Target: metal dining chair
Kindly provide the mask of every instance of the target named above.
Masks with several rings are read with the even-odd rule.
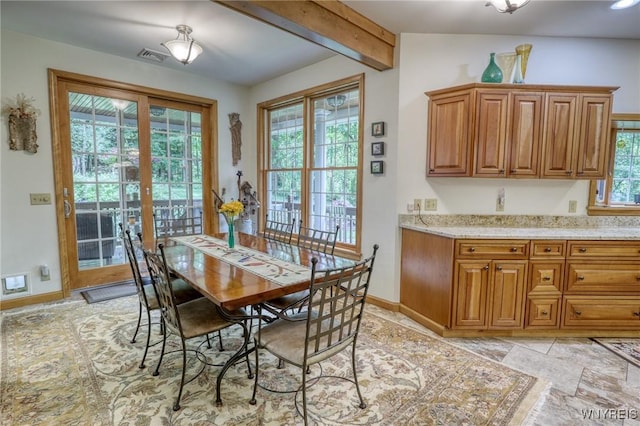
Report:
[[[292,238],[293,230],[295,226],[296,219],[294,217],[291,223],[282,222],[270,219],[267,213],[265,220],[265,226],[263,234],[264,238],[265,238],[286,243],[290,243]]]
[[[333,254],[340,226],[336,224],[335,231],[327,231],[304,226],[301,219],[299,225],[297,243],[299,247],[300,247],[328,254]]]
[[[139,367],[141,369],[145,368],[145,362],[150,344],[151,328],[152,324],[151,317],[151,312],[159,309],[159,304],[154,283],[150,276],[143,276],[140,270],[135,248],[129,230],[124,230],[123,223],[118,223],[122,233],[123,243],[132,272],[133,280],[136,286],[136,290],[139,300],[139,313],[135,331],[130,343],[135,343],[138,332],[141,324],[143,312],[147,315],[147,332],[146,343],[144,351]],[[182,303],[202,297],[202,295],[182,280],[173,278],[172,285],[177,303]],[[141,234],[138,234],[141,242]]]
[[[257,335],[255,339],[255,361],[256,371],[252,397],[249,404],[256,405],[256,393],[259,381],[260,367],[260,352],[265,351],[301,369],[302,383],[298,390],[302,390],[302,414],[296,403],[296,410],[303,416],[305,426],[308,420],[306,391],[309,367],[334,356],[346,348],[351,347],[351,361],[353,372],[353,379],[360,402],[359,408],[367,408],[358,385],[356,366],[356,345],[362,316],[378,246],[376,243],[370,257],[349,267],[332,269],[320,271],[316,270],[317,258],[312,259],[311,280],[308,293],[315,295],[309,300],[307,311],[296,315],[287,320],[275,321],[265,325],[260,314]],[[312,384],[317,382],[317,377],[312,379]]]
[[[206,360],[198,373],[190,379],[186,380],[187,349],[186,340],[202,336],[207,336],[211,333],[218,332],[234,325],[242,326],[244,342],[242,346],[232,355],[230,359],[240,358],[243,351],[249,373],[248,377],[253,378],[248,357],[247,347],[249,338],[249,333],[244,321],[248,316],[244,308],[233,312],[224,312],[205,297],[181,304],[176,303],[175,293],[171,284],[170,272],[166,262],[163,244],[158,244],[158,253],[144,250],[144,254],[150,264],[150,271],[155,282],[162,321],[164,325],[162,347],[160,357],[153,375],[157,377],[165,353],[167,334],[167,329],[179,337],[181,342],[182,362],[182,371],[180,385],[173,408],[175,412],[181,408],[180,402],[184,386],[196,378],[209,364]],[[226,371],[233,363],[225,363],[217,378],[216,397],[216,403],[221,404],[220,390],[222,377]],[[196,359],[202,360],[200,351],[195,350],[198,355]]]
[[[157,213],[153,213],[156,243],[161,242],[160,239],[166,237],[173,237],[193,235],[198,235],[203,233],[203,228],[202,213],[200,212],[191,217],[187,216],[178,218],[172,217],[165,217]]]

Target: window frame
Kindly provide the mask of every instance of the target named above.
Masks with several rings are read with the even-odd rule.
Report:
[[[601,180],[591,180],[589,188],[589,197],[587,209],[588,216],[640,216],[640,205],[630,205],[610,204],[610,194],[612,183],[614,162],[615,164],[616,137],[618,130],[623,130],[624,126],[618,126],[617,122],[627,122],[631,121],[638,122],[636,127],[640,127],[640,114],[627,113],[625,114],[611,114],[611,120],[610,139],[609,150],[610,148],[607,172],[604,181],[605,193],[604,198],[604,202],[600,203],[597,200],[597,193]]]
[[[258,172],[258,192],[261,200],[267,200],[268,173],[273,171],[270,167],[270,126],[269,115],[270,111],[302,102],[303,110],[303,162],[301,170],[301,216],[306,222],[310,216],[309,207],[312,190],[310,186],[312,173],[318,169],[312,165],[313,129],[312,131],[314,109],[313,104],[319,98],[341,93],[350,89],[359,89],[358,136],[358,146],[357,165],[354,169],[357,177],[356,200],[356,207],[355,244],[349,244],[338,242],[335,249],[336,254],[352,257],[361,257],[362,231],[362,196],[364,133],[364,74],[356,75],[296,92],[257,104],[257,118],[258,138],[257,142]],[[265,221],[264,213],[259,219],[259,230],[264,229]],[[294,241],[297,237],[298,223],[294,229]],[[333,170],[343,170],[343,167],[337,167]],[[281,169],[285,171],[292,169]]]

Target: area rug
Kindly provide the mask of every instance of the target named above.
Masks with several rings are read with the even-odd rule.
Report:
[[[80,425],[301,425],[301,417],[295,412],[295,393],[277,393],[258,388],[257,405],[250,405],[253,380],[248,378],[246,363],[238,363],[227,372],[221,387],[223,406],[215,405],[215,383],[218,367],[209,367],[184,389],[181,411],[173,412],[172,405],[179,383],[181,357],[178,352],[166,356],[158,377],[151,376],[161,345],[151,347],[144,370],[138,368],[145,340],[141,335],[135,344],[130,343],[137,316],[138,298],[128,297],[90,305],[80,301],[47,305],[34,309],[1,312],[0,425],[76,424]],[[368,408],[360,410],[355,389],[348,381],[331,378],[319,380],[308,390],[309,424],[328,425],[496,425],[521,424],[540,396],[546,383],[428,335],[366,312],[357,348],[358,376]],[[300,382],[300,371],[291,365],[278,370],[277,360],[265,355],[261,362],[261,385],[265,388],[282,391],[295,389]],[[350,349],[329,360],[313,367],[310,378],[320,374],[351,378]],[[205,351],[211,362],[222,362],[239,342],[240,330],[231,329],[222,336],[226,351],[208,350],[196,338],[191,341]],[[190,356],[188,376],[194,375],[200,364]],[[177,339],[172,338],[170,351],[177,348]],[[153,330],[153,339],[159,339],[158,332]]]
[[[624,359],[630,363],[640,368],[640,338],[592,338],[592,340],[605,347],[618,356]]]
[[[88,289],[80,292],[85,299],[87,303],[91,304],[133,295],[137,293],[136,287],[134,282],[130,281],[129,282],[121,283]]]

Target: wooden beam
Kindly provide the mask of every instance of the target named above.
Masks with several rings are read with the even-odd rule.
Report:
[[[282,1],[260,0],[211,0],[227,7],[272,25],[376,69],[381,71],[393,68],[395,35],[337,0],[298,0]]]

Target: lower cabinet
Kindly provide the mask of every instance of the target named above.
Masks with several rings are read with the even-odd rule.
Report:
[[[498,240],[454,239],[419,231],[403,229],[400,298],[400,310],[443,336],[506,335],[554,335],[575,336],[635,335],[640,329],[640,241]]]
[[[524,309],[523,309],[527,261],[496,261],[483,262],[469,261],[456,261],[456,272],[457,282],[454,288],[454,321],[453,328],[464,329],[518,329],[523,327]]]

